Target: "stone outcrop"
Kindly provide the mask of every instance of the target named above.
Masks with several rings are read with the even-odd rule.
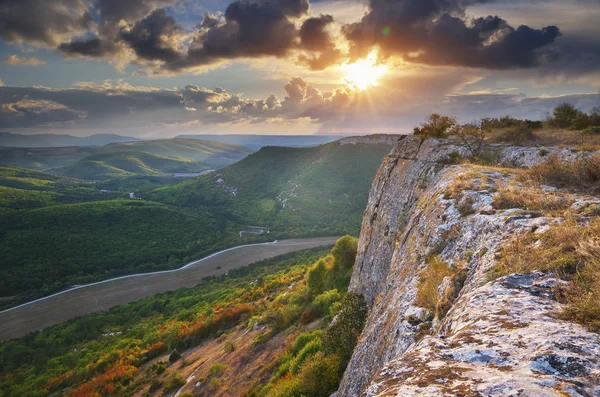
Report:
[[[542,233],[563,220],[515,209],[497,211],[492,207],[495,186],[515,182],[510,170],[482,170],[458,199],[447,196],[447,189],[458,178],[469,177],[469,166],[452,165],[451,159],[469,154],[454,141],[426,140],[408,136],[399,141],[384,161],[373,183],[363,221],[356,262],[350,289],[364,295],[370,307],[368,319],[336,396],[600,396],[600,337],[578,325],[557,319],[554,314],[562,308],[553,295],[553,288],[562,282],[549,274],[512,275],[489,282],[486,274],[498,263],[498,256],[504,244],[519,233]],[[429,322],[427,311],[415,304],[420,273],[433,255],[464,274],[464,280],[449,311],[442,319]],[[496,147],[498,164],[527,167],[541,163],[550,152],[567,159],[579,155],[566,149],[541,150],[534,148]],[[574,213],[593,203],[581,196],[573,206]],[[440,295],[445,294],[451,280],[445,279],[439,288]],[[469,212],[465,213],[462,200],[468,202]],[[424,324],[432,329],[424,335]]]

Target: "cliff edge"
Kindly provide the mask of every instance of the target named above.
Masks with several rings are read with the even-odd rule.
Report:
[[[543,265],[544,255],[537,253],[554,230],[569,225],[571,233],[577,233],[590,225],[600,213],[600,202],[593,196],[560,191],[554,187],[523,182],[519,175],[522,169],[553,161],[573,161],[587,154],[556,148],[494,147],[494,166],[458,165],[456,160],[469,155],[457,141],[427,139],[408,136],[400,139],[383,163],[373,183],[364,217],[350,290],[363,294],[370,308],[367,321],[337,394],[343,396],[600,396],[600,335],[562,315],[566,307],[561,291],[570,285],[553,266],[540,266],[539,271],[522,263],[522,271],[514,271],[512,258],[531,255]]]

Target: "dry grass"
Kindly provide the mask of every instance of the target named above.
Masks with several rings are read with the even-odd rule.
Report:
[[[549,184],[561,188],[593,194],[600,192],[600,155],[594,154],[587,156],[581,156],[577,160],[569,162],[563,161],[556,156],[550,156],[547,161],[522,172],[518,178],[522,181],[537,184]]]
[[[447,186],[444,192],[446,198],[460,199],[464,190],[482,190],[490,187],[488,178],[481,172],[475,169],[471,169],[455,177],[451,184]]]
[[[499,188],[494,198],[493,208],[498,209],[505,209],[518,208],[528,210],[551,212],[556,211],[563,211],[569,208],[575,200],[574,197],[568,194],[545,191],[539,188],[533,187],[522,187],[504,186]]]
[[[579,150],[600,150],[600,135],[591,134],[580,131],[574,131],[562,129],[544,129],[534,132],[535,140],[535,144],[543,146],[552,146],[567,147]]]
[[[437,257],[433,257],[428,260],[427,267],[419,273],[419,282],[415,304],[426,309],[435,316],[435,318],[442,319],[451,307],[461,290],[465,280],[466,271],[451,269],[449,265]],[[445,277],[452,277],[452,283],[451,288],[447,289],[441,297],[438,290]]]
[[[566,319],[580,323],[595,331],[600,331],[600,218],[594,218],[585,225],[570,220],[540,235],[518,236],[504,247],[500,263],[489,273],[489,278],[493,279],[506,275],[516,273],[530,273],[537,270],[554,272],[561,278],[569,281],[568,287],[557,290],[557,295],[563,302],[567,304],[562,316]]]
[[[578,150],[600,150],[600,134],[582,131],[574,131],[565,129],[551,128],[546,128],[538,130],[534,130],[530,135],[528,131],[513,129],[496,129],[491,133],[486,141],[492,143],[511,143],[526,146],[551,146],[566,147]]]

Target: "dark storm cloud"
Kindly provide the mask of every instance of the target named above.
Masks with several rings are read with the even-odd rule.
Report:
[[[167,69],[176,70],[211,64],[219,61],[240,58],[249,58],[265,56],[284,56],[297,46],[298,31],[291,18],[299,17],[307,13],[309,9],[308,0],[267,0],[259,2],[253,2],[246,0],[239,0],[230,4],[225,11],[223,22],[216,25],[213,17],[206,17],[197,36],[193,39],[185,60],[167,65]]]
[[[178,0],[96,0],[93,4],[99,18],[97,26],[97,33],[91,37],[72,39],[59,45],[58,49],[68,55],[76,55],[95,58],[112,57],[124,51],[129,46],[143,59],[175,60],[176,45],[166,43],[177,38],[181,29],[172,17],[167,17],[164,8],[157,8],[175,4]],[[123,27],[122,23],[130,26]]]
[[[312,53],[310,56],[303,55],[299,58],[303,63],[307,64],[311,70],[322,70],[331,65],[339,62],[342,57],[342,53],[337,49],[331,36],[327,29],[330,25],[334,23],[334,18],[330,15],[321,15],[318,17],[314,17],[306,19],[301,26],[299,34],[302,47]]]
[[[94,58],[101,58],[114,55],[119,52],[120,48],[114,40],[107,40],[97,37],[92,37],[87,39],[74,39],[69,42],[61,43],[58,47],[59,50],[67,55],[79,55]]]
[[[173,17],[167,15],[165,9],[157,9],[149,15],[135,24],[130,30],[123,30],[120,34],[120,36],[136,54],[138,58],[145,60],[154,61],[173,62],[181,58],[179,47],[179,37],[183,32]]]
[[[351,43],[353,55],[362,57],[377,44],[384,55],[400,55],[408,61],[433,65],[445,65],[475,67],[494,69],[524,68],[537,66],[546,60],[551,60],[553,55],[548,48],[561,34],[557,26],[548,26],[542,29],[533,29],[527,26],[513,27],[501,18],[492,16],[469,20],[465,18],[465,7],[475,2],[452,0],[371,0],[369,12],[358,22],[344,26],[343,30],[345,35]]]
[[[43,0],[1,0],[0,5],[0,38],[10,43],[28,43],[43,46],[54,46],[62,40],[87,31],[92,25],[93,16],[89,10],[89,0],[61,0],[57,1]]]

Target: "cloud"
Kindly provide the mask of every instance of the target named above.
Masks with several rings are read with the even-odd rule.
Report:
[[[496,16],[481,17],[470,20],[466,18],[466,6],[471,2],[458,0],[370,0],[368,13],[358,22],[343,26],[343,32],[351,44],[351,51],[354,56],[363,56],[371,51],[374,46],[379,46],[381,55],[402,57],[405,61],[430,65],[459,66],[493,69],[527,68],[537,66],[551,59],[555,55],[548,48],[560,35],[560,30],[555,26],[550,26],[540,29],[534,29],[524,25],[514,28],[504,20]],[[481,0],[473,2],[485,2]]]
[[[10,65],[33,66],[38,66],[46,64],[46,62],[36,57],[29,57],[31,58],[24,57],[20,57],[16,55],[11,55],[5,58],[5,63]]]
[[[224,60],[270,56],[283,57],[289,54],[296,46],[298,30],[292,20],[306,14],[309,9],[308,0],[266,0],[259,2],[255,2],[247,0],[237,0],[229,5],[225,11],[223,20],[217,22],[213,16],[206,15],[191,43],[185,59],[165,65],[170,70],[185,70],[218,62]]]
[[[173,17],[167,15],[165,9],[157,9],[149,15],[135,24],[131,29],[123,29],[120,33],[120,37],[136,54],[138,60],[149,61],[160,61],[168,63],[175,62],[181,59],[180,46],[181,38],[185,35]]]
[[[0,108],[0,126],[5,127],[11,127],[18,126],[22,127],[35,126],[43,126],[57,123],[62,124],[86,118],[86,112],[82,111],[76,111],[67,107],[64,105],[50,100],[34,99],[23,99],[12,103],[4,103]]]
[[[327,31],[328,27],[334,23],[334,18],[330,15],[321,15],[318,17],[314,17],[306,19],[301,26],[299,34],[301,46],[312,54],[299,56],[300,61],[304,63],[312,70],[322,70],[341,61],[343,57],[341,51],[337,49],[331,34]]]
[[[463,123],[486,117],[500,117],[508,114],[517,117],[540,119],[560,102],[567,101],[585,111],[600,105],[600,97],[596,94],[584,94],[550,97],[530,97],[511,93],[481,93],[469,95],[452,94],[450,90],[465,83],[459,80],[458,74],[445,83],[446,92],[420,89],[429,85],[427,81],[439,81],[444,75],[425,75],[407,91],[391,89],[384,84],[365,91],[355,91],[340,85],[324,93],[302,78],[294,76],[283,88],[286,94],[282,100],[275,93],[262,98],[247,98],[239,93],[230,93],[222,88],[209,88],[191,85],[180,88],[164,88],[133,86],[126,83],[106,81],[102,83],[81,82],[73,89],[52,89],[40,87],[0,87],[0,128],[39,130],[58,128],[78,130],[98,130],[140,135],[152,130],[171,135],[179,134],[178,126],[184,126],[217,132],[234,130],[238,126],[238,132],[257,129],[249,125],[263,126],[273,132],[278,126],[303,125],[310,129],[319,128],[323,132],[408,132],[433,110],[440,113],[457,116]]]
[[[3,0],[0,4],[0,38],[9,43],[28,43],[34,45],[46,47],[54,47],[63,40],[88,31],[92,25],[93,17],[89,9],[90,4],[88,0],[58,0],[54,1],[42,0]]]

